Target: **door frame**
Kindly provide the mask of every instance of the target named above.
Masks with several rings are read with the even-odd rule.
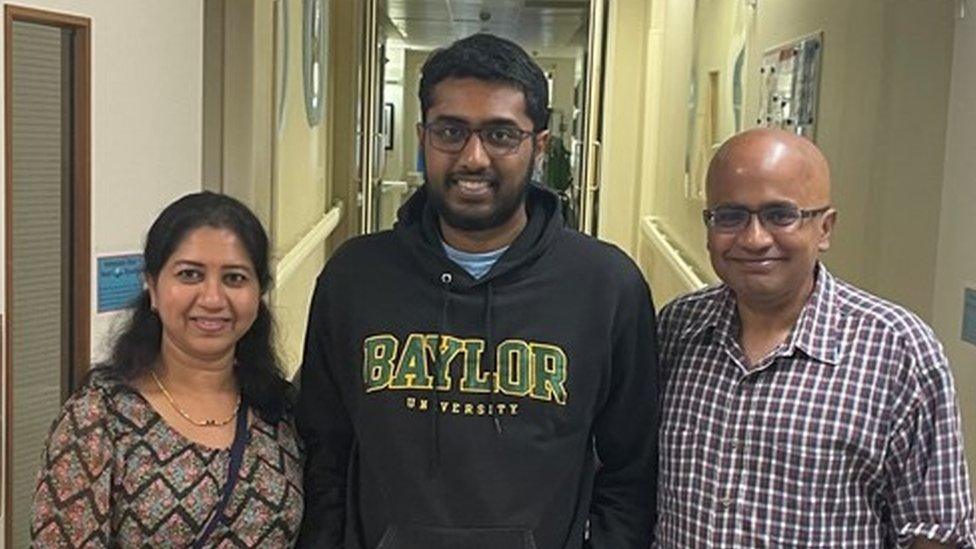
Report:
[[[362,62],[359,113],[360,127],[358,132],[359,144],[360,223],[359,234],[366,234],[374,232],[376,209],[374,203],[375,182],[382,175],[377,159],[383,154],[382,143],[382,134],[379,130],[379,119],[377,107],[380,98],[382,82],[380,76],[382,70],[379,43],[379,0],[365,0],[362,23],[363,29],[361,47],[363,54]]]
[[[585,82],[583,106],[584,112],[582,135],[583,149],[582,147],[580,194],[578,198],[578,231],[594,236],[597,236],[598,195],[601,185],[602,135],[603,99],[605,84],[605,74],[607,43],[607,27],[609,4],[608,0],[589,0],[589,24],[587,41]]]
[[[12,421],[13,406],[11,334],[13,297],[12,278],[13,273],[12,234],[13,207],[12,200],[13,170],[12,123],[13,105],[12,72],[13,51],[12,40],[13,22],[26,22],[73,30],[72,88],[72,167],[69,188],[71,208],[70,212],[71,246],[64,259],[71,272],[69,329],[65,331],[69,352],[69,367],[62,378],[62,399],[66,398],[87,374],[90,360],[91,224],[91,18],[8,4],[4,8],[4,160],[5,198],[4,211],[5,281],[3,372],[4,447],[2,460],[4,536],[5,546],[12,546]]]

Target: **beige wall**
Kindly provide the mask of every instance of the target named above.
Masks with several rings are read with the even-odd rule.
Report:
[[[743,1],[715,0],[699,0],[693,21],[694,39],[692,47],[692,72],[696,91],[693,112],[685,115],[691,118],[691,135],[686,137],[690,154],[685,195],[694,198],[701,198],[704,194],[704,181],[708,164],[716,147],[736,132],[732,91],[735,59],[742,50],[745,42],[745,33],[751,23],[753,11],[746,8]],[[746,80],[748,73],[742,75]]]
[[[272,130],[273,161],[271,217],[269,226],[274,262],[280,262],[312,230],[331,206],[331,178],[329,174],[330,129],[329,90],[330,76],[327,72],[323,121],[314,127],[310,127],[306,113],[303,68],[303,29],[301,3],[293,1],[289,4],[288,33],[278,33],[279,48],[287,35],[288,62],[277,66],[278,75],[283,70],[286,81],[282,91],[276,84],[274,105],[276,122]],[[277,280],[271,299],[278,327],[279,354],[287,373],[292,374],[300,362],[309,302],[314,282],[325,261],[325,246],[322,242],[301,263],[290,277]],[[277,118],[278,101],[284,97],[282,116]]]
[[[976,15],[971,12],[966,17],[955,22],[955,42],[948,116],[948,124],[941,204],[933,313],[933,326],[943,342],[952,365],[963,416],[963,428],[968,451],[970,475],[976,474],[976,371],[973,367],[976,362],[976,347],[960,338],[964,287],[976,289],[976,255],[973,242],[976,229],[974,218],[976,211],[976,157],[973,153],[976,135],[976,70]]]
[[[603,119],[598,179],[600,183],[597,234],[600,238],[615,243],[635,258],[639,197],[643,187],[637,183],[646,180],[641,161],[644,111],[648,103],[643,96],[646,69],[645,37],[648,4],[640,0],[626,0],[611,3],[608,24],[613,31],[607,35]]]
[[[325,245],[313,252],[301,263],[286,282],[277,286],[273,293],[272,304],[277,330],[278,353],[282,366],[289,377],[293,376],[301,362],[308,311],[315,282],[325,262]]]
[[[248,204],[267,229],[271,226],[272,219],[273,137],[272,125],[274,120],[274,4],[269,0],[242,2],[221,0],[223,5],[223,64],[208,71],[206,82],[209,100],[215,77],[222,89],[220,101],[215,105],[208,101],[207,125],[216,123],[211,109],[218,110],[222,140],[212,140],[208,134],[205,153],[208,179],[212,171],[219,172],[220,184],[207,180],[208,188],[215,188]],[[215,142],[221,147],[215,152],[209,148]],[[219,69],[222,73],[219,77],[215,74]],[[219,168],[212,167],[219,162]]]
[[[326,198],[330,193],[330,180],[327,176],[327,154],[329,150],[328,111],[324,112],[324,121],[311,128],[306,116],[303,70],[303,26],[299,1],[290,5],[288,37],[288,57],[285,78],[283,115],[274,129],[273,138],[274,161],[272,191],[275,212],[272,229],[276,256],[291,249],[322,216],[326,210]],[[275,113],[281,90],[275,90]]]
[[[360,190],[358,168],[357,149],[361,66],[363,56],[362,45],[362,22],[364,2],[329,2],[331,12],[330,31],[330,83],[328,108],[332,139],[330,167],[332,178],[333,199],[342,201],[343,207],[342,220],[329,240],[328,247],[332,249],[347,238],[359,233],[360,205],[356,198]]]
[[[685,175],[685,154],[688,137],[688,112],[689,88],[693,49],[694,3],[683,0],[657,0],[648,25],[649,44],[648,59],[657,61],[660,73],[649,73],[648,78],[658,80],[645,97],[650,104],[656,103],[657,116],[645,121],[645,139],[643,165],[641,215],[654,215],[662,218],[662,224],[674,241],[702,271],[711,272],[704,246],[705,234],[700,215],[703,203],[699,198],[688,198]]]
[[[833,164],[834,202],[841,213],[838,231],[825,261],[839,275],[931,318],[945,123],[954,2],[942,0],[931,2],[868,0],[853,2],[845,0],[760,0],[754,9],[741,0],[725,0],[725,7],[740,1],[742,23],[747,30],[744,127],[754,126],[759,107],[759,63],[764,50],[812,32],[824,31],[824,44],[817,141]],[[669,233],[697,267],[713,276],[708,263],[700,214],[703,202],[692,195],[700,181],[690,180],[691,190],[685,188],[684,164],[694,3],[686,0],[656,0],[645,15],[641,36],[648,49],[642,62],[649,72],[643,89],[644,111],[633,102],[628,108],[643,119],[640,169],[626,169],[605,185],[638,178],[641,190],[639,215],[658,215]],[[736,17],[717,0],[701,0],[701,10],[713,10],[715,21]],[[701,49],[702,72],[722,63],[722,49]],[[632,197],[620,190],[606,207],[628,215]],[[904,261],[903,249],[917,250],[916,259]],[[714,25],[699,18],[698,25],[704,29]]]
[[[955,2],[947,0],[925,3],[902,0],[900,9],[886,12],[884,36],[887,58],[884,67],[883,86],[874,154],[876,168],[873,172],[864,228],[867,249],[875,252],[864,260],[867,267],[863,283],[873,291],[909,307],[927,321],[931,321],[936,269],[936,245],[940,218],[947,108],[952,57]],[[857,216],[859,210],[850,208],[846,220]],[[907,261],[905,250],[911,250],[911,260]]]
[[[301,1],[288,0],[287,33],[274,25],[283,23],[276,14],[276,4],[270,0],[251,2],[212,0],[223,4],[223,10],[212,10],[224,21],[213,24],[223,30],[222,42],[208,40],[207,59],[212,61],[221,75],[208,74],[208,85],[221,86],[223,93],[219,101],[209,100],[204,103],[220,115],[207,111],[207,122],[220,121],[220,138],[208,138],[205,152],[208,177],[213,172],[220,180],[216,187],[248,204],[262,220],[270,233],[276,280],[270,299],[277,320],[279,352],[287,372],[292,374],[300,361],[308,306],[314,283],[330,247],[358,231],[359,208],[356,152],[361,8],[359,3],[329,2],[328,52],[323,121],[311,128],[306,117],[303,68],[303,33]],[[316,228],[340,201],[343,207],[338,226],[324,242],[316,237]],[[284,97],[284,107],[279,120],[278,99]],[[278,81],[282,73],[286,81],[282,89]],[[282,54],[287,35],[287,60]],[[222,45],[222,55],[213,50]]]
[[[838,231],[826,261],[837,274],[916,311],[922,317],[930,320],[942,178],[943,150],[952,41],[954,1],[940,0],[931,2],[874,0],[870,1],[823,0],[798,3],[787,0],[770,0],[760,3],[747,63],[750,70],[757,67],[763,49],[818,30],[824,30],[824,53],[817,141],[833,165],[834,202],[840,211]],[[754,120],[758,112],[758,85],[749,85],[746,94],[747,120]],[[905,261],[905,249],[913,250],[912,261]]]

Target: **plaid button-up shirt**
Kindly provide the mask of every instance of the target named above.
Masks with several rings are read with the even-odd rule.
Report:
[[[659,327],[666,384],[662,411],[657,546],[672,548],[719,547],[795,547],[868,548],[906,546],[917,536],[964,545],[974,545],[973,507],[964,457],[956,395],[947,361],[931,330],[913,314],[834,278],[818,264],[816,287],[787,340],[750,370],[738,340],[739,327],[734,295],[725,285],[706,289],[671,302],[662,312]]]

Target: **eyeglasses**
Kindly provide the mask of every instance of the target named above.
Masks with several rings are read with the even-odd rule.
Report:
[[[820,215],[828,211],[831,206],[826,206],[815,209],[802,209],[792,204],[776,204],[764,206],[757,210],[753,210],[742,206],[720,206],[712,210],[707,209],[703,210],[703,220],[709,228],[721,233],[736,233],[743,230],[748,226],[752,216],[756,215],[763,227],[772,232],[784,232],[794,229],[802,220]]]
[[[461,152],[466,146],[471,136],[477,134],[487,154],[491,156],[504,156],[514,154],[526,138],[533,136],[534,132],[526,131],[510,125],[487,125],[480,128],[471,128],[461,124],[445,122],[433,122],[422,126],[429,137],[431,145],[439,151],[454,154]]]

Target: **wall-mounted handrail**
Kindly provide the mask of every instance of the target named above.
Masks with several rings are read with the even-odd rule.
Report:
[[[682,280],[683,285],[690,290],[697,290],[708,285],[695,267],[685,256],[666,233],[658,218],[651,216],[642,218],[641,227],[644,234],[661,255],[665,257],[671,268]]]
[[[297,244],[293,247],[277,262],[275,270],[275,282],[278,287],[282,287],[296,271],[301,264],[317,247],[322,245],[338,225],[342,218],[343,204],[340,200],[299,240]]]

